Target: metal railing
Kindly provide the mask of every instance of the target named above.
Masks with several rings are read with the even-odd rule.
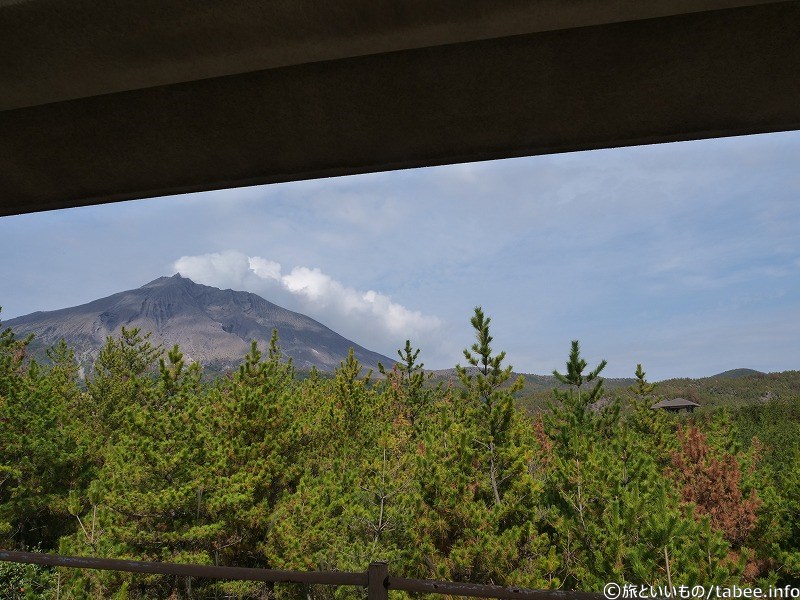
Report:
[[[184,564],[87,557],[74,557],[17,551],[0,550],[0,561],[58,567],[107,570],[151,574],[182,576],[201,579],[236,580],[282,583],[312,584],[367,587],[368,600],[388,600],[388,591],[393,590],[417,593],[425,593],[486,598],[535,600],[600,600],[604,596],[592,593],[556,590],[532,590],[519,587],[506,587],[490,585],[402,578],[389,576],[387,563],[379,562],[371,563],[366,572],[320,571],[312,572],[190,564]]]

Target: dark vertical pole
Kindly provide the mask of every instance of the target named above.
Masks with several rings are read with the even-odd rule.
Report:
[[[386,585],[386,581],[388,577],[388,564],[384,562],[374,562],[369,565],[368,572],[368,600],[388,600],[388,589]]]

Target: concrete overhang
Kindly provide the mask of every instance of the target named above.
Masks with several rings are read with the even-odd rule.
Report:
[[[796,129],[800,128],[800,3],[721,0],[458,0],[342,0],[338,2],[227,0],[0,0],[0,215],[220,188],[476,160]]]

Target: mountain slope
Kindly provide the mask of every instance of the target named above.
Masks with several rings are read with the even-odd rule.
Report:
[[[764,375],[765,373],[755,370],[747,368],[739,368],[730,370],[711,376],[711,378],[739,378],[751,376],[756,375]]]
[[[50,346],[62,338],[74,349],[80,362],[85,365],[93,361],[108,336],[118,334],[123,326],[127,328],[137,327],[152,334],[152,340],[167,348],[177,343],[188,359],[216,369],[225,369],[238,365],[249,350],[251,340],[255,339],[263,350],[268,343],[274,328],[278,329],[281,347],[299,369],[309,369],[313,365],[324,371],[332,371],[347,355],[350,347],[354,348],[355,355],[366,367],[376,369],[378,361],[393,365],[393,360],[364,348],[306,316],[280,307],[252,293],[220,289],[198,284],[177,274],[172,277],[161,277],[137,289],[125,291],[78,306],[54,311],[38,312],[12,319],[5,323],[21,337],[33,332],[37,347]]]

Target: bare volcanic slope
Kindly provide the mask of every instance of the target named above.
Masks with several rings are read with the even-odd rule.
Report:
[[[178,343],[185,357],[215,370],[230,368],[241,363],[250,348],[251,340],[256,340],[263,352],[268,345],[273,329],[277,329],[281,347],[299,369],[310,369],[312,365],[323,371],[332,371],[347,355],[351,346],[362,365],[377,370],[378,360],[387,365],[395,364],[393,360],[364,348],[305,315],[282,308],[252,293],[220,289],[195,283],[177,274],[171,277],[161,277],[137,289],[121,292],[83,305],[54,311],[38,312],[12,319],[5,323],[20,337],[34,333],[36,348],[49,347],[62,338],[75,350],[77,358],[82,365],[91,364],[109,335],[118,335],[123,326],[152,333],[152,341],[169,348]]]

